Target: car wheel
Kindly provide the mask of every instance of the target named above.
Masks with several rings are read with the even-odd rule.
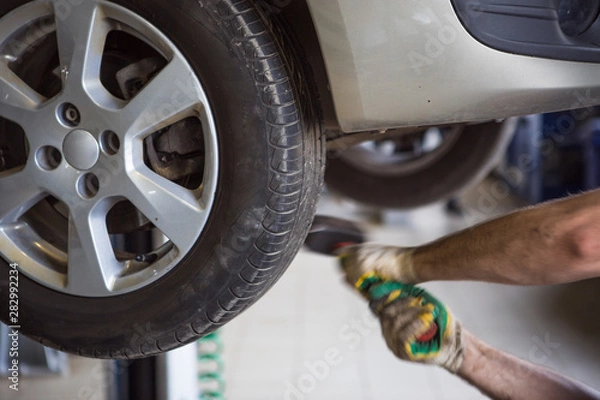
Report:
[[[460,125],[429,129],[407,136],[379,141],[370,141],[330,155],[326,173],[326,183],[330,189],[363,204],[380,208],[397,208],[402,209],[419,207],[439,200],[449,198],[485,177],[498,162],[498,156],[502,154],[508,144],[513,132],[510,128],[514,121],[510,120],[503,124],[494,122],[475,125]]]
[[[135,358],[156,354],[189,343],[223,325],[256,301],[282,275],[302,244],[311,223],[322,180],[324,159],[322,137],[310,106],[312,100],[284,37],[250,1],[215,0],[166,2],[161,0],[36,0],[4,0],[0,6],[0,194],[0,297],[9,299],[9,270],[18,270],[18,313],[1,313],[4,323],[20,326],[21,332],[51,347],[80,355],[101,358]]]

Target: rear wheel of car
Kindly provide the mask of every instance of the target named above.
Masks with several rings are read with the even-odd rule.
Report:
[[[2,313],[2,322],[21,325],[21,332],[49,346],[85,356],[104,358],[134,358],[156,354],[188,343],[223,325],[256,301],[280,277],[298,251],[312,221],[323,175],[324,148],[303,73],[295,64],[297,56],[279,32],[250,1],[215,0],[166,2],[161,0],[90,0],[73,2],[58,0],[5,0],[0,6],[0,198],[0,294],[5,300],[14,289],[8,278],[14,268],[18,273],[18,313]]]
[[[460,125],[429,129],[408,136],[364,143],[330,155],[325,178],[329,188],[338,193],[366,205],[381,208],[397,208],[402,209],[419,207],[443,199],[448,199],[486,176],[497,163],[499,155],[505,150],[513,131],[509,127],[512,121],[504,123],[493,122],[475,125]]]

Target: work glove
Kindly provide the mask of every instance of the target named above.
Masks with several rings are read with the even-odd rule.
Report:
[[[414,248],[404,248],[371,244],[344,247],[338,251],[346,276],[348,283],[353,286],[363,275],[370,272],[374,272],[385,279],[410,284],[415,284],[420,283],[415,273],[413,262],[413,258]]]
[[[400,359],[424,364],[437,365],[442,367],[453,373],[457,372],[461,365],[464,357],[464,347],[461,334],[462,330],[461,324],[454,318],[446,306],[423,289],[410,285],[386,279],[374,272],[363,274],[354,284],[355,288],[370,302],[370,307],[380,319],[383,335],[390,350]]]

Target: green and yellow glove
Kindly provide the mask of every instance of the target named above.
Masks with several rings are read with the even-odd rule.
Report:
[[[423,289],[396,281],[387,280],[375,272],[368,272],[359,278],[354,284],[355,288],[370,302],[370,307],[380,318],[383,334],[388,346],[397,357],[403,360],[441,366],[453,373],[457,372],[462,363],[464,348],[461,335],[461,325],[452,315],[444,304]]]

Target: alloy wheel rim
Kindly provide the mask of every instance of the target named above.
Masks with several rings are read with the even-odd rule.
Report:
[[[27,4],[0,18],[0,117],[18,125],[24,133],[26,160],[22,165],[0,171],[0,251],[7,262],[17,262],[22,272],[39,283],[61,292],[76,296],[103,297],[132,292],[155,282],[174,268],[192,248],[204,229],[215,200],[218,175],[218,144],[215,124],[207,97],[193,69],[173,43],[154,26],[132,11],[110,2],[90,0],[74,5],[58,0],[44,0]],[[109,91],[101,76],[105,68],[107,39],[113,32],[122,32],[152,48],[164,60],[131,98],[122,98]],[[61,84],[60,92],[48,98],[32,88],[16,71],[20,57],[27,57],[42,39],[55,34],[59,68],[55,72]],[[175,135],[180,132],[190,133],[199,149],[192,162],[174,151],[171,163],[195,167],[196,186],[186,186],[174,178],[168,168],[157,168],[155,142],[164,147],[164,135]],[[156,243],[149,253],[137,254],[116,247],[117,235],[111,234],[112,212],[126,201],[137,218],[141,220],[139,232],[151,231]],[[52,239],[51,228],[37,229],[29,214],[50,198],[64,213],[65,223],[63,248]],[[148,60],[143,60],[133,66],[141,71]],[[43,225],[38,215],[36,223]]]

